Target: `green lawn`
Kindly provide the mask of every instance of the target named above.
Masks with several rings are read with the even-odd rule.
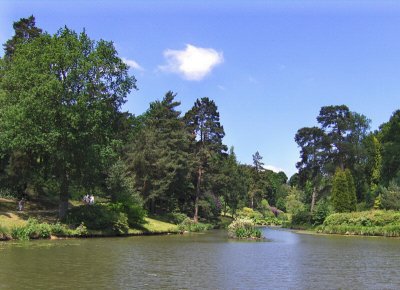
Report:
[[[147,223],[144,224],[136,228],[132,229],[129,230],[129,234],[147,234],[168,233],[175,233],[179,232],[177,225],[153,219],[154,218],[145,218],[145,219]]]

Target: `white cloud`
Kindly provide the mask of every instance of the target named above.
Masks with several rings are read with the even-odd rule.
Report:
[[[165,71],[179,74],[188,80],[194,80],[198,81],[203,79],[207,75],[211,72],[214,67],[223,62],[223,53],[215,50],[211,48],[205,48],[197,47],[191,44],[187,44],[185,50],[174,50],[168,49],[164,51],[164,56],[168,64],[158,67],[162,70]]]
[[[272,166],[274,165],[267,165],[262,167],[268,170],[271,170],[277,173],[282,172],[280,171],[284,172],[284,170],[278,167]]]
[[[142,71],[144,70],[136,61],[125,58],[121,58],[124,63],[130,67],[134,69],[136,69]]]

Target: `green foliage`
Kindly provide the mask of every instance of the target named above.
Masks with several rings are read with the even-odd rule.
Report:
[[[263,215],[259,212],[250,208],[246,207],[244,207],[244,208],[237,212],[237,216],[244,219],[249,219],[253,221],[255,223],[257,223],[263,219]]]
[[[87,228],[84,224],[83,222],[77,227],[76,228],[74,232],[77,236],[87,236],[89,233]]]
[[[209,230],[213,228],[214,227],[210,224],[198,222],[196,222],[193,220],[189,218],[186,218],[183,222],[178,225],[178,229],[182,232],[182,231],[195,232],[201,232]]]
[[[301,201],[301,196],[300,198],[301,193],[300,191],[294,188],[291,188],[290,191],[291,192],[287,195],[285,205],[287,212],[293,215],[297,214],[297,213],[305,211],[305,206]]]
[[[39,223],[38,220],[29,217],[27,225],[20,227],[13,227],[11,230],[11,235],[13,239],[23,240],[36,239],[45,239],[50,238],[52,229],[50,225],[46,223]]]
[[[14,199],[18,197],[17,193],[8,188],[0,188],[0,198],[10,199]]]
[[[333,211],[328,200],[326,199],[322,199],[317,202],[313,212],[312,213],[311,221],[313,224],[314,225],[319,225],[323,223],[326,217],[330,215]]]
[[[72,236],[76,233],[64,224],[58,223],[50,225],[51,227],[51,234],[56,236],[65,237]]]
[[[82,223],[90,230],[96,230],[111,231],[117,234],[123,234],[127,233],[129,228],[128,217],[126,213],[121,211],[122,205],[118,204],[96,204],[88,206],[89,205],[75,207],[71,209],[68,213],[67,218],[67,223],[76,226]]]
[[[26,164],[32,168],[33,176],[29,174],[23,182],[30,182],[32,178],[44,180],[55,179],[59,189],[54,193],[60,197],[60,217],[64,218],[67,208],[71,185],[87,188],[93,188],[95,184],[101,184],[104,171],[116,154],[115,148],[119,141],[120,124],[124,116],[119,110],[131,89],[135,88],[136,80],[128,75],[128,67],[118,56],[112,43],[102,40],[96,42],[90,39],[85,32],[78,34],[67,28],[62,28],[55,35],[41,34],[18,46],[12,56],[12,61],[2,62],[0,84],[0,128],[0,153],[10,155],[17,152],[26,157]]]
[[[398,110],[393,113],[388,122],[381,125],[380,128],[379,137],[382,147],[382,171],[381,178],[385,186],[398,175],[400,171],[400,110]]]
[[[353,178],[349,170],[345,170],[337,169],[335,174],[333,178],[332,197],[332,204],[336,212],[343,212],[354,211],[356,208],[356,196],[355,187],[354,183]]]
[[[397,183],[393,181],[392,183],[391,181],[388,188],[381,188],[381,194],[376,198],[380,197],[380,199],[381,203],[379,208],[381,208],[389,210],[400,210],[400,187]],[[375,204],[374,207],[375,209]]]
[[[291,222],[291,226],[293,227],[310,224],[311,220],[312,217],[310,212],[306,210],[302,210],[304,211],[299,211],[292,215]]]
[[[273,226],[281,225],[284,218],[284,214],[281,214],[283,218],[277,218],[269,209],[269,208],[262,213],[256,210],[246,207],[245,207],[241,210],[237,211],[237,219],[251,220],[254,224],[261,225],[275,225]],[[265,201],[264,204],[265,206]]]
[[[374,210],[372,211],[346,213],[336,213],[327,217],[322,225],[317,228],[318,232],[343,234],[364,235],[375,235],[392,237],[396,236],[396,237],[400,236],[400,212],[394,211]]]
[[[182,223],[188,218],[186,214],[178,212],[170,212],[172,213],[168,213],[166,216],[167,221],[169,222],[177,225]]]
[[[134,176],[136,189],[140,194],[144,201],[146,209],[151,213],[156,213],[160,214],[172,211],[176,209],[183,211],[190,199],[187,193],[192,191],[189,174],[191,158],[189,147],[190,143],[190,136],[187,131],[184,123],[177,108],[181,104],[175,100],[176,93],[168,92],[165,96],[162,101],[157,101],[150,104],[150,108],[142,117],[142,123],[135,128],[135,134],[133,139],[128,148],[128,167],[134,172]]]
[[[29,18],[22,18],[18,21],[13,23],[13,27],[15,32],[14,36],[10,39],[4,44],[5,56],[7,59],[11,58],[17,48],[21,45],[37,37],[42,33],[41,29],[36,27],[35,22],[35,18],[32,14]]]
[[[363,143],[366,149],[367,155],[367,160],[365,168],[367,181],[373,192],[376,188],[381,178],[382,162],[382,156],[381,152],[382,152],[381,144],[376,136],[371,134],[365,138]]]
[[[255,227],[255,225],[253,221],[249,219],[242,218],[238,218],[233,221],[228,227],[228,233],[229,237],[233,238],[246,239],[250,238],[257,239],[261,238],[261,231]]]
[[[373,207],[376,211],[377,210],[382,208],[382,195],[380,194],[375,198]]]
[[[135,188],[134,183],[134,179],[130,176],[127,165],[121,160],[117,160],[110,168],[106,180],[107,194],[110,198],[112,203],[116,203],[119,202],[127,204],[127,203],[131,204],[133,203],[140,204],[141,200]]]
[[[11,234],[8,228],[4,227],[0,225],[0,241],[4,240],[8,240],[12,238]]]
[[[115,221],[113,221],[112,229],[114,233],[120,235],[128,233],[129,227],[128,218],[126,214],[121,212],[119,212]]]

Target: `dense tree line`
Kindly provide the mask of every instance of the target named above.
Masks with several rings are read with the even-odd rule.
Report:
[[[233,214],[245,205],[254,208],[261,206],[263,199],[272,205],[286,197],[279,192],[287,180],[286,174],[263,170],[260,153],[255,153],[254,165],[243,165],[238,162],[233,148],[229,150],[223,142],[225,134],[215,102],[208,98],[197,99],[192,108],[184,114],[179,111],[175,93],[168,91],[162,100],[152,102],[145,114],[134,116],[120,109],[128,94],[136,88],[136,79],[128,73],[128,68],[119,57],[112,43],[104,40],[94,41],[84,32],[78,34],[65,26],[52,36],[36,26],[35,17],[31,17],[14,22],[15,35],[4,44],[4,57],[0,59],[0,190],[7,189],[19,197],[25,195],[42,199],[58,200],[60,219],[66,216],[70,198],[76,199],[89,192],[113,203],[128,203],[141,204],[151,215],[178,212],[193,217],[194,221],[218,218],[222,211]]]
[[[151,103],[146,113],[136,116],[121,110],[128,94],[136,88],[136,78],[128,73],[128,68],[119,57],[112,43],[104,40],[94,41],[85,32],[77,33],[65,27],[52,36],[36,26],[35,17],[31,17],[14,22],[15,35],[4,44],[4,57],[0,59],[0,190],[7,190],[19,197],[23,195],[58,201],[60,218],[66,217],[69,199],[77,199],[88,191],[112,203],[128,203],[141,206],[150,214],[182,213],[194,218],[195,223],[200,219],[216,220],[222,212],[234,215],[245,206],[262,211],[271,206],[298,216],[323,221],[323,215],[331,208],[338,212],[372,208],[400,209],[400,111],[395,111],[389,120],[374,132],[370,131],[368,117],[350,110],[346,105],[322,107],[317,118],[317,126],[300,128],[294,138],[300,149],[300,160],[297,164],[298,172],[289,179],[285,174],[264,169],[263,157],[258,151],[253,154],[253,165],[239,164],[233,148],[228,149],[223,140],[225,134],[216,103],[207,97],[197,99],[190,110],[181,114],[175,92],[168,91],[162,99]]]
[[[290,183],[304,193],[298,198],[307,207],[306,211],[314,212],[317,203],[325,204],[329,203],[336,212],[370,209],[375,203],[375,208],[399,209],[398,204],[395,200],[400,198],[398,187],[400,180],[400,111],[395,111],[389,121],[381,125],[375,132],[371,132],[369,126],[370,121],[365,116],[352,111],[345,105],[339,106],[326,106],[321,108],[320,113],[317,117],[318,126],[301,128],[296,132],[295,139],[300,149],[300,160],[297,164],[298,172],[291,178]],[[390,191],[391,198],[387,197]],[[379,206],[376,205],[378,200]]]

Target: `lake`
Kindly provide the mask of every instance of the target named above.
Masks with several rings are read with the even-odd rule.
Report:
[[[0,289],[135,289],[271,289],[275,288],[290,289],[400,289],[400,240],[390,238],[329,236],[298,234],[287,230],[264,228],[262,233],[269,239],[265,241],[237,241],[227,239],[225,231],[213,231],[203,234],[197,234],[119,238],[76,239],[50,241],[46,240],[21,243],[5,242],[0,244]]]

